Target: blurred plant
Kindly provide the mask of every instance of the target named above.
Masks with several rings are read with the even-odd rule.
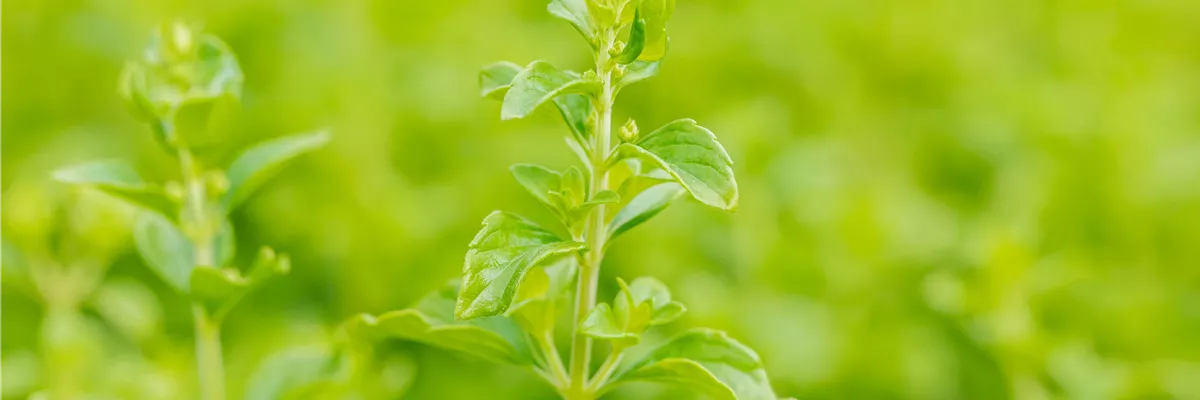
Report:
[[[302,153],[322,147],[330,138],[326,132],[289,136],[258,144],[242,152],[225,170],[206,169],[196,153],[223,143],[221,124],[240,94],[243,76],[236,58],[226,44],[214,36],[197,33],[185,25],[176,23],[159,28],[140,60],[129,62],[121,76],[120,92],[135,115],[149,123],[161,143],[178,160],[183,179],[160,186],[143,181],[133,167],[121,161],[101,161],[56,170],[55,177],[61,182],[95,187],[143,209],[132,232],[140,255],[169,285],[191,300],[194,318],[197,366],[202,399],[222,399],[225,395],[220,336],[221,321],[245,294],[273,276],[287,273],[291,265],[287,256],[278,254],[264,246],[247,269],[243,270],[231,266],[235,252],[234,232],[227,216],[286,163]]]
[[[536,165],[518,164],[510,168],[517,181],[556,216],[568,234],[565,238],[518,215],[497,211],[486,217],[466,256],[461,284],[428,297],[412,309],[359,318],[359,324],[368,335],[404,338],[531,368],[568,399],[594,399],[620,384],[636,381],[674,383],[697,389],[716,399],[775,399],[758,354],[722,332],[706,329],[689,330],[629,361],[626,351],[639,343],[645,330],[673,321],[686,311],[661,282],[644,276],[628,283],[618,279],[621,289],[612,302],[595,304],[599,270],[609,241],[656,215],[684,193],[710,207],[733,212],[739,198],[730,158],[713,133],[689,119],[679,119],[644,135],[631,119],[616,132],[619,144],[613,145],[612,108],[619,90],[655,75],[667,48],[666,23],[674,8],[674,0],[552,0],[547,11],[573,25],[594,52],[595,68],[581,73],[559,69],[541,60],[523,67],[505,61],[485,67],[480,76],[483,97],[502,99],[501,119],[525,118],[547,102],[557,107],[572,134],[566,140],[584,167],[556,171]],[[576,284],[569,368],[553,342],[558,305],[568,296],[572,282]],[[610,353],[596,371],[591,369],[592,340],[608,342]]]
[[[110,358],[117,348],[133,345],[147,355],[166,345],[161,336],[162,314],[152,290],[135,281],[121,278],[105,279],[110,265],[127,247],[131,213],[109,197],[90,191],[66,191],[42,183],[20,182],[6,190],[4,198],[3,287],[41,303],[44,311],[39,331],[40,357],[28,360],[23,367],[7,368],[20,357],[5,356],[5,369],[11,373],[4,380],[5,396],[37,390],[31,398],[68,399],[98,396],[149,398],[168,398],[175,395],[170,373],[141,356]]]

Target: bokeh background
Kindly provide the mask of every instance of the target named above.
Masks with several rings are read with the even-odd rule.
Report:
[[[622,92],[615,113],[619,123],[632,116],[646,130],[684,116],[715,130],[734,158],[743,203],[729,215],[684,201],[615,243],[602,273],[601,298],[612,295],[615,277],[655,276],[669,284],[691,311],[661,334],[700,324],[726,330],[762,353],[777,392],[805,399],[1200,399],[1200,3],[1188,1],[992,0],[680,0],[670,26],[671,48],[660,76]],[[587,68],[588,50],[568,25],[546,14],[544,0],[70,1],[8,0],[2,9],[2,161],[4,269],[1,305],[3,398],[22,398],[57,381],[116,398],[189,398],[194,395],[189,306],[145,267],[128,242],[129,212],[99,196],[51,184],[48,171],[73,162],[108,157],[133,158],[155,180],[175,179],[177,170],[146,129],[127,114],[115,89],[120,67],[144,46],[154,25],[181,18],[225,39],[239,56],[247,78],[243,106],[230,131],[230,150],[266,138],[328,126],[335,136],[329,147],[301,158],[233,216],[242,253],[266,243],[293,255],[294,272],[256,292],[231,314],[224,333],[230,394],[238,398],[263,360],[282,349],[326,344],[338,323],[357,313],[401,309],[458,274],[467,243],[488,211],[505,208],[546,222],[551,218],[508,177],[507,165],[525,161],[565,168],[573,158],[560,138],[566,133],[553,110],[526,120],[500,122],[498,103],[478,98],[476,71],[491,61],[545,59],[561,67]],[[387,351],[402,361],[408,399],[554,398],[532,375],[423,346],[398,343]],[[616,392],[612,398],[689,398],[688,393],[641,386]],[[46,265],[72,265],[68,274],[47,273]],[[34,279],[59,291],[29,290]]]

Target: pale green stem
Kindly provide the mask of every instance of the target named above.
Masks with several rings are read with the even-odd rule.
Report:
[[[193,304],[193,312],[196,338],[195,339],[197,365],[201,396],[202,400],[220,400],[225,398],[225,386],[219,323],[210,319],[203,307],[198,304]]]
[[[561,389],[566,387],[569,379],[564,363],[557,349],[552,345],[553,341],[553,335],[552,331],[548,331],[536,340],[541,348],[542,352],[546,355],[546,360],[549,365],[555,385]]]
[[[588,249],[580,266],[574,318],[572,322],[574,331],[571,349],[570,386],[565,396],[571,400],[592,400],[596,395],[587,389],[592,343],[592,339],[580,332],[579,323],[587,316],[595,302],[599,271],[603,258],[603,252],[607,235],[605,222],[606,218],[606,205],[598,205],[590,216],[588,224],[589,231],[586,238]],[[608,53],[614,42],[614,34],[610,31],[602,32],[603,44],[596,54],[596,72],[602,84],[602,90],[595,104],[598,115],[594,132],[591,158],[592,170],[590,193],[593,195],[607,188],[607,170],[606,160],[610,151],[611,125],[611,112],[613,100],[613,88],[611,82],[611,70]]]
[[[595,375],[586,387],[586,391],[590,393],[596,393],[605,385],[620,363],[624,355],[624,348],[620,348],[614,347]]]
[[[184,213],[191,213],[180,220],[185,224],[192,223],[191,229],[184,228],[193,243],[193,266],[202,266],[215,267],[214,263],[213,238],[215,234],[207,206],[208,199],[205,190],[205,184],[200,177],[200,170],[191,153],[186,147],[179,147],[178,153],[186,194]],[[220,321],[211,317],[201,304],[193,303],[193,309],[197,370],[202,400],[223,400],[226,394],[220,335]]]

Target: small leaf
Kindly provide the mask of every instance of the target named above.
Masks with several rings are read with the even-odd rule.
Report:
[[[176,146],[186,146],[193,149],[202,148],[209,148],[228,141],[229,127],[240,102],[238,98],[232,93],[222,93],[214,97],[190,97],[178,104],[174,116],[173,133]]]
[[[548,12],[555,16],[568,22],[591,44],[595,39],[595,30],[591,23],[591,18],[589,15],[586,0],[551,0],[547,7]]]
[[[641,360],[632,364],[617,374],[614,384],[636,381],[659,382],[680,385],[703,393],[717,400],[772,400],[776,398],[757,353],[721,332],[707,329],[694,329],[681,334],[653,351]]]
[[[532,360],[524,334],[514,321],[504,316],[495,316],[479,318],[468,321],[455,321],[455,295],[453,290],[434,293],[420,301],[414,308],[389,312],[376,317],[364,314],[352,321],[354,331],[369,337],[384,338],[391,337],[414,341],[440,348],[462,352],[493,361],[518,364],[531,364]]]
[[[626,65],[623,73],[616,84],[616,88],[619,90],[630,85],[650,78],[657,75],[662,61],[644,61],[638,60]]]
[[[290,259],[285,255],[277,255],[271,248],[263,247],[245,274],[235,268],[215,268],[199,265],[192,273],[190,279],[191,290],[190,294],[193,299],[202,303],[214,319],[219,321],[247,294],[274,276],[285,275],[291,271]]]
[[[515,164],[510,167],[510,170],[517,181],[532,195],[542,203],[552,208],[556,206],[554,202],[550,199],[549,193],[553,191],[559,191],[561,187],[561,175],[557,172],[544,167],[530,164]]]
[[[698,125],[691,119],[681,119],[670,123],[640,138],[636,142],[621,144],[618,149],[619,157],[639,156],[654,162],[673,177],[696,199],[704,204],[727,211],[736,210],[738,199],[738,191],[732,168],[732,160],[711,131]]]
[[[652,187],[643,191],[636,196],[615,215],[608,225],[609,237],[614,238],[651,218],[667,208],[671,202],[680,197],[685,191],[681,186],[675,183],[664,183]]]
[[[644,20],[640,17],[640,10],[635,12],[635,16],[630,31],[626,46],[620,55],[614,59],[621,64],[628,64],[634,62],[642,52],[645,44],[646,24]]]
[[[517,297],[512,305],[504,314],[519,323],[524,331],[536,334],[547,332],[555,326],[557,314],[556,301],[565,295],[574,279],[577,269],[574,258],[567,257],[543,268],[535,268],[530,271],[518,290]]]
[[[599,90],[599,82],[592,79],[584,79],[574,73],[559,70],[547,62],[541,61],[535,61],[530,64],[513,79],[511,87],[505,96],[501,110],[501,119],[506,120],[526,117],[544,103],[559,96],[573,94],[586,94],[593,93]]]
[[[666,24],[673,12],[675,0],[643,0],[638,10],[646,25],[645,42],[644,48],[637,59],[647,61],[656,61],[662,59],[666,52],[668,40],[666,30]]]
[[[222,197],[222,204],[226,211],[230,211],[242,203],[257,189],[282,168],[285,163],[303,153],[317,149],[325,145],[331,139],[327,131],[288,136],[260,143],[248,149],[238,156],[228,169],[227,174],[230,185],[228,192]]]
[[[671,301],[670,291],[662,282],[650,277],[641,277],[634,280],[632,284],[626,285],[624,281],[618,278],[622,290],[613,301],[613,312],[616,319],[629,332],[639,333],[647,327],[668,323],[679,317],[686,310],[681,303]]]
[[[585,248],[583,243],[564,241],[554,234],[519,216],[497,211],[484,218],[484,227],[470,243],[463,270],[463,284],[455,309],[455,317],[464,320],[500,314],[506,311],[512,304],[518,287],[529,269],[557,256],[568,254]]]
[[[129,165],[123,162],[114,160],[87,163],[63,168],[55,171],[53,175],[54,179],[64,183],[94,187],[140,208],[157,213],[169,219],[177,218],[178,205],[167,197],[161,189],[144,182],[137,172]]]
[[[133,238],[139,253],[148,265],[171,286],[181,293],[187,293],[190,287],[189,282],[193,267],[193,248],[187,237],[174,225],[164,217],[155,213],[140,213],[133,231]]]
[[[596,305],[587,316],[580,326],[581,332],[592,338],[613,341],[615,345],[626,347],[636,345],[640,339],[638,333],[627,332],[619,323],[608,303],[601,303]]]
[[[501,61],[486,66],[479,72],[479,82],[481,89],[481,96],[498,100],[503,100],[505,94],[510,87],[513,79],[522,69],[519,65],[505,61]]]
[[[590,97],[579,94],[569,94],[556,97],[554,101],[564,121],[572,131],[572,135],[579,146],[586,149],[590,149],[592,132],[593,128],[588,121],[589,116],[593,111],[593,107]]]
[[[599,205],[620,203],[621,198],[616,192],[609,190],[603,190],[595,195],[592,199],[577,206],[571,210],[572,219],[576,221],[581,221],[586,219],[587,214],[591,212],[592,209]]]

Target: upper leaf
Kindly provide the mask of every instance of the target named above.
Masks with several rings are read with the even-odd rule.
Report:
[[[547,7],[547,11],[553,15],[570,23],[590,44],[594,46],[596,29],[592,25],[592,19],[588,12],[588,5],[585,0],[551,0]]]
[[[625,47],[622,52],[614,59],[621,64],[628,64],[637,60],[644,48],[645,44],[646,24],[644,19],[640,18],[640,9],[635,14],[635,15]]]
[[[121,161],[111,160],[93,162],[66,167],[55,171],[52,177],[61,182],[71,184],[91,186],[117,197],[143,209],[157,213],[169,219],[177,218],[178,205],[166,196],[164,192],[159,188],[144,182],[137,172],[129,165]]]
[[[732,168],[732,160],[711,131],[698,125],[692,119],[681,119],[670,123],[646,135],[640,137],[635,142],[622,144],[618,148],[618,157],[641,156],[654,162],[673,177],[696,199],[704,204],[728,211],[736,210],[738,200],[738,191]]]
[[[541,105],[550,100],[562,95],[588,93],[593,93],[599,90],[599,82],[594,79],[586,79],[572,72],[559,70],[547,62],[541,61],[535,61],[530,64],[514,78],[509,89],[504,98],[500,116],[504,120],[526,117]]]
[[[517,290],[529,269],[557,256],[574,252],[585,248],[583,243],[562,240],[556,235],[519,216],[513,214],[495,211],[483,220],[484,227],[470,243],[463,269],[463,282],[455,309],[455,317],[464,320],[500,314],[506,311],[512,303]]]
[[[222,204],[227,211],[234,209],[244,201],[257,189],[282,168],[285,163],[299,155],[322,147],[331,139],[327,131],[318,132],[294,135],[275,139],[260,143],[246,150],[236,158],[227,171],[227,175],[230,186],[228,191],[221,199]]]
[[[531,364],[532,359],[523,333],[514,321],[504,316],[492,316],[465,321],[455,320],[455,290],[451,288],[430,295],[420,301],[414,308],[389,312],[376,317],[365,314],[359,316],[352,324],[355,331],[373,337],[395,337],[420,342],[440,348],[459,351],[494,361],[521,364]]]
[[[685,332],[659,347],[642,359],[619,372],[615,381],[617,384],[632,381],[645,381],[675,384],[701,391],[716,400],[773,400],[777,397],[772,390],[758,355],[751,349],[729,337],[723,332],[707,329],[694,329]]]
[[[668,41],[666,30],[666,24],[674,10],[675,0],[643,0],[638,10],[641,16],[645,21],[645,45],[638,58],[645,61],[656,61],[662,59],[667,51]]]
[[[479,82],[481,89],[481,96],[498,100],[502,100],[505,94],[510,87],[512,81],[522,69],[519,65],[505,61],[501,61],[486,66],[479,72]]]
[[[554,208],[558,205],[550,198],[550,192],[555,191],[559,191],[561,186],[561,174],[547,168],[531,164],[515,164],[510,166],[510,170],[515,178],[530,194],[549,207]]]

